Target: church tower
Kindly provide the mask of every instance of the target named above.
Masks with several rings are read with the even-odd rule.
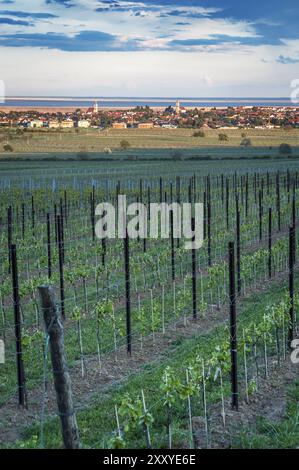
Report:
[[[180,114],[180,102],[178,99],[176,102],[175,110],[176,114]]]
[[[93,111],[96,115],[97,114],[99,110],[98,102],[96,101],[95,100]]]

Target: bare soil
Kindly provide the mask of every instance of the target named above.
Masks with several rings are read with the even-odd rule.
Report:
[[[207,441],[205,427],[205,421],[203,417],[193,417],[193,432],[195,448],[203,448],[212,447],[213,449],[220,448],[231,448],[233,440],[241,431],[248,431],[249,428],[254,429],[258,417],[262,417],[273,423],[279,423],[285,416],[287,408],[287,395],[288,389],[299,377],[299,365],[292,363],[289,357],[282,362],[280,368],[274,360],[269,368],[269,378],[260,377],[257,391],[249,397],[248,403],[244,400],[240,401],[238,411],[232,411],[230,401],[225,401],[225,427],[224,424],[221,403],[212,406],[208,418],[209,436]]]
[[[190,317],[177,320],[173,325],[168,325],[165,334],[159,333],[144,338],[142,349],[135,346],[131,357],[127,355],[125,347],[119,348],[116,355],[114,351],[102,356],[100,365],[97,355],[85,357],[85,373],[83,379],[81,361],[77,361],[70,370],[75,408],[80,409],[92,404],[97,394],[107,391],[111,386],[120,384],[131,376],[140,372],[145,365],[149,364],[153,366],[167,357],[177,347],[176,343],[182,339],[208,335],[215,327],[227,324],[228,319],[226,306],[217,307],[213,306],[207,311],[206,315],[195,321]],[[22,438],[22,430],[27,426],[39,422],[43,405],[45,408],[47,417],[55,415],[57,409],[53,384],[49,373],[50,380],[45,391],[43,384],[28,391],[28,409],[20,408],[16,405],[17,397],[13,396],[0,409],[0,443],[12,443]],[[240,297],[238,310],[242,312],[242,301],[253,293],[263,292],[270,287],[268,283],[247,291],[246,296]],[[285,278],[285,273],[278,273],[271,281],[278,281]]]

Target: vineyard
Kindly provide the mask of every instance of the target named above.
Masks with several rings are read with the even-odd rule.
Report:
[[[26,163],[20,172],[17,162],[4,165],[0,174],[0,337],[5,346],[5,362],[0,365],[0,448],[63,448],[61,425],[71,413],[73,426],[78,426],[75,447],[109,449],[144,448],[291,447],[298,447],[298,366],[291,358],[298,332],[299,304],[297,250],[298,246],[299,166],[295,160],[270,162],[220,162],[138,162]],[[99,240],[95,234],[97,219],[95,208],[99,202],[109,202],[116,206],[118,195],[126,194],[128,203],[141,202],[149,207],[150,203],[204,203],[203,229],[204,243],[198,250],[185,250],[184,239],[175,238],[172,229],[170,238],[107,239]],[[63,410],[57,406],[53,376],[63,372],[53,369],[51,323],[46,324],[42,292],[49,286],[57,316],[58,326],[62,329],[67,368],[70,378],[73,409]],[[266,420],[261,427],[256,426],[261,415]],[[279,409],[278,403],[285,403],[285,409]]]

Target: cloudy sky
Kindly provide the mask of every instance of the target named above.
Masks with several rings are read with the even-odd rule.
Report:
[[[116,0],[0,0],[0,49],[1,65],[0,80],[4,81],[7,95],[118,96],[191,96],[195,97],[280,96],[290,96],[290,82],[299,77],[299,0],[142,0],[138,1]]]

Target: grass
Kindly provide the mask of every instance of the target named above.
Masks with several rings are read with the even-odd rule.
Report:
[[[277,148],[283,141],[294,147],[299,147],[299,129],[286,130],[282,129],[264,130],[257,129],[219,130],[205,130],[205,137],[193,137],[194,129],[167,129],[155,128],[146,130],[142,129],[126,129],[122,130],[114,129],[101,130],[95,129],[82,130],[78,133],[73,130],[54,131],[44,130],[34,130],[17,134],[15,129],[1,129],[0,134],[1,139],[0,150],[5,155],[10,155],[10,152],[3,152],[3,146],[8,143],[12,146],[15,153],[33,153],[54,152],[76,153],[80,151],[89,152],[103,152],[106,146],[115,152],[120,150],[120,142],[124,139],[128,141],[132,149],[203,149],[206,153],[212,146],[221,149],[228,149],[237,148],[239,153],[249,153],[253,150],[240,147],[244,131],[247,137],[251,139],[253,148],[257,147],[269,151],[269,147]],[[218,136],[220,132],[228,135],[228,141],[220,142]],[[112,158],[109,154],[105,156]]]
[[[107,447],[110,438],[116,426],[113,413],[114,403],[119,403],[126,392],[132,397],[137,397],[140,393],[141,388],[144,389],[148,407],[154,416],[155,421],[151,428],[152,437],[154,448],[167,448],[166,417],[159,385],[165,366],[170,365],[181,374],[182,369],[195,354],[199,353],[201,357],[208,357],[219,341],[225,337],[226,333],[223,327],[217,327],[209,334],[187,340],[176,341],[158,363],[145,365],[139,373],[130,377],[123,383],[116,383],[94,397],[94,403],[77,412],[77,416],[82,444],[85,448],[94,447],[98,448]],[[284,421],[274,426],[270,423],[259,422],[259,441],[256,436],[251,439],[244,431],[236,442],[236,446],[247,447],[254,447],[259,443],[260,447],[266,446],[294,447],[298,442],[298,382],[290,391],[290,398],[287,415]],[[248,297],[238,309],[241,314],[238,321],[239,331],[253,320],[257,321],[263,315],[266,305],[276,302],[281,298],[286,286],[286,282],[280,284],[274,283],[262,296],[256,294]],[[173,408],[173,446],[179,448],[184,446],[188,440],[188,421],[187,408],[176,402]],[[45,421],[44,430],[44,445],[48,448],[56,448],[61,446],[61,441],[58,418]],[[19,448],[37,448],[40,442],[40,427],[36,425],[28,428],[23,433],[24,439],[12,445]],[[145,446],[143,432],[131,431],[129,437],[128,448],[139,448]],[[208,391],[208,402],[219,402],[219,394],[214,388]],[[224,385],[225,395],[229,395],[229,377],[225,377]],[[201,408],[195,403],[193,413],[201,414]],[[275,439],[270,440],[272,435],[276,435]]]
[[[204,357],[208,357],[215,346],[227,334],[223,328],[216,328],[213,333],[200,338],[195,338],[188,341],[182,337],[171,343],[169,348],[159,356],[160,363],[150,363],[144,366],[139,374],[133,375],[121,384],[117,383],[104,389],[90,401],[86,398],[86,403],[78,412],[78,417],[81,436],[84,447],[106,447],[115,428],[114,403],[119,402],[127,391],[133,397],[140,395],[140,389],[144,387],[147,403],[153,413],[155,420],[152,430],[154,446],[166,447],[166,418],[159,388],[162,373],[166,365],[170,364],[182,375],[184,371],[183,366],[198,352]],[[263,162],[257,164],[250,161],[245,163],[238,161],[232,163],[224,162],[219,163],[193,162],[190,166],[183,162],[176,162],[172,165],[157,161],[148,163],[116,162],[111,163],[99,162],[78,162],[71,164],[61,161],[56,163],[39,162],[22,163],[22,175],[20,175],[18,162],[2,162],[0,182],[3,192],[3,217],[5,217],[5,209],[7,202],[20,201],[19,197],[30,182],[30,188],[52,186],[52,177],[60,184],[69,184],[70,199],[79,196],[75,190],[72,196],[73,175],[80,177],[80,190],[83,186],[87,192],[91,178],[98,178],[103,185],[107,177],[112,177],[112,182],[120,174],[122,181],[130,187],[135,185],[137,177],[144,176],[148,182],[160,175],[170,177],[176,174],[189,175],[195,171],[200,171],[202,175],[208,172],[215,173],[220,171],[231,172],[237,167],[243,172],[261,170],[264,166],[269,170],[281,168],[285,170],[284,163],[280,161],[271,162],[270,166]],[[274,302],[281,297],[283,289],[282,285],[268,286],[268,291],[259,296],[253,296],[237,308],[244,314],[239,318],[239,328],[254,319],[260,318],[267,303]],[[174,445],[179,447],[188,443],[187,410],[185,403],[177,403],[175,407],[174,432]],[[61,447],[59,423],[48,416],[45,426],[45,447]],[[38,425],[25,429],[22,441],[16,444],[17,447],[38,447],[40,443],[40,430]],[[76,340],[76,329],[68,329],[66,338],[68,357],[70,366],[79,358],[78,347]],[[96,350],[92,323],[87,320],[84,336],[85,353],[94,354]],[[140,430],[129,435],[128,446],[144,447],[144,437]],[[41,352],[35,348],[37,362],[32,361],[32,365],[36,370],[30,386],[34,387],[40,377],[39,372]],[[36,193],[37,207],[47,204],[47,194]],[[219,390],[209,390],[209,402],[219,402]],[[285,210],[286,194],[283,190],[282,205],[282,220],[285,216],[289,223],[289,213]],[[82,263],[93,256],[88,257],[76,242],[76,249],[82,254]],[[224,243],[225,238],[217,237],[214,242],[219,252],[219,240]],[[225,393],[229,395],[229,379],[225,377]],[[13,183],[20,188],[13,192],[6,190]],[[195,403],[194,413],[201,414],[199,403]],[[288,162],[288,168],[297,167],[297,162]],[[141,151],[141,155],[149,155],[153,150]],[[215,204],[215,220],[218,220],[218,208]],[[171,292],[166,306],[171,305]],[[34,257],[38,256],[38,249],[34,248]],[[40,226],[44,234],[43,217]],[[249,197],[250,208],[254,199]],[[8,373],[13,374],[14,370],[12,366]],[[69,236],[70,241],[73,233],[71,228]],[[215,191],[215,200],[219,192]],[[80,209],[82,215],[85,206]],[[25,272],[24,265],[20,272]],[[81,194],[81,202],[85,200]],[[275,215],[273,221],[276,228]],[[4,389],[9,390],[6,383]],[[170,154],[169,149],[164,152]],[[264,423],[261,423],[260,432]]]
[[[286,448],[298,448],[299,438],[299,379],[288,389],[287,411],[283,420],[274,424],[261,416],[257,420],[255,429],[245,429],[241,430],[238,436],[232,444],[236,448],[264,449],[269,448],[279,449]]]

